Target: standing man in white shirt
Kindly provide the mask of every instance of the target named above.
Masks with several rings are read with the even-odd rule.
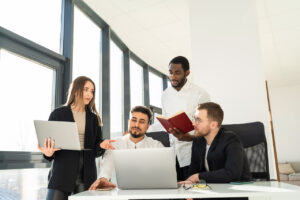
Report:
[[[162,116],[170,117],[180,111],[185,111],[189,118],[192,119],[194,112],[198,105],[202,103],[209,102],[210,100],[209,94],[203,89],[195,85],[186,79],[190,73],[189,61],[183,56],[179,56],[172,59],[169,64],[169,78],[171,82],[172,87],[168,87],[163,93],[162,98]],[[188,172],[189,166],[191,162],[191,152],[192,142],[187,142],[179,141],[177,138],[170,134],[171,146],[173,146],[175,151],[176,156],[176,160],[177,180],[180,181],[188,179]],[[189,134],[193,134],[192,130]]]
[[[126,149],[149,148],[162,148],[164,147],[161,142],[158,141],[146,136],[145,134],[150,125],[150,119],[152,118],[152,114],[151,110],[144,106],[137,106],[131,109],[131,118],[128,122],[129,126],[129,133],[121,137],[115,139],[115,142],[110,143],[106,144],[111,147],[111,150],[107,150],[104,155],[104,159],[100,167],[100,172],[99,179],[94,182],[90,187],[89,190],[93,190],[98,188],[117,187],[109,181],[111,177],[114,170],[114,166],[113,157],[112,153],[113,149]]]

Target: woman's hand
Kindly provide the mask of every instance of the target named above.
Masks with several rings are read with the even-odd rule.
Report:
[[[111,143],[111,142],[115,142],[117,140],[104,140],[100,145],[101,148],[103,149],[110,150],[114,150],[115,149]]]
[[[55,151],[62,150],[59,148],[54,148],[55,141],[53,140],[50,139],[52,138],[46,138],[44,141],[44,146],[43,148],[38,145],[38,148],[45,156],[50,157],[54,154]]]

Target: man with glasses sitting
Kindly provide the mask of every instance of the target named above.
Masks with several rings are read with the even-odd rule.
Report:
[[[198,105],[194,118],[193,123],[195,130],[194,135],[186,134],[181,133],[178,129],[170,129],[171,133],[180,140],[185,141],[193,141],[191,164],[189,170],[189,178],[182,182],[182,184],[195,184],[201,182],[200,180],[203,180],[207,183],[224,183],[244,181],[249,181],[251,177],[247,160],[242,144],[237,135],[230,131],[224,130],[221,126],[223,119],[223,110],[218,104],[211,102]]]
[[[94,182],[90,187],[89,190],[92,190],[104,188],[113,188],[117,186],[108,180],[111,178],[114,167],[113,156],[111,150],[116,149],[126,149],[149,148],[162,148],[164,147],[161,142],[158,141],[146,136],[145,134],[150,125],[150,119],[152,118],[152,114],[151,110],[146,107],[142,106],[135,106],[131,111],[131,118],[128,122],[129,126],[129,133],[112,141],[108,141],[107,146],[110,150],[106,151],[104,155],[104,159],[100,168],[100,172],[99,179]]]

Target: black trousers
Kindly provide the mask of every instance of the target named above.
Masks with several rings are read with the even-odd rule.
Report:
[[[68,200],[68,196],[69,196],[72,194],[74,194],[85,191],[84,183],[83,178],[83,166],[84,168],[83,159],[83,152],[82,150],[80,154],[79,169],[79,173],[76,179],[75,186],[73,192],[67,192],[55,189],[48,189],[46,200]]]
[[[186,180],[189,176],[188,172],[189,170],[189,166],[184,167],[180,167],[177,157],[176,155],[176,167],[177,177],[177,181],[182,181]]]

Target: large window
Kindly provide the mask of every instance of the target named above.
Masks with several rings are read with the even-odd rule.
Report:
[[[154,73],[150,72],[149,73],[149,89],[150,101],[150,105],[152,105],[161,108],[161,97],[163,90],[163,84],[162,77],[159,76]]]
[[[15,33],[35,42],[52,50],[58,53],[60,52],[60,45],[61,23],[61,10],[62,0],[28,0],[24,1],[20,0],[0,0],[0,26],[1,26]]]
[[[172,86],[170,81],[168,77],[167,83],[167,87],[171,87]]]
[[[139,65],[134,61],[131,58],[130,60],[130,98],[131,108],[138,105],[144,105],[143,96],[143,67]]]
[[[51,69],[38,63],[32,61],[15,55],[5,50],[0,50],[0,86],[1,90],[0,107],[1,112],[0,113],[1,131],[0,138],[0,151],[37,151],[37,140],[33,123],[33,120],[47,120],[52,109],[54,96],[53,87],[54,71]]]
[[[90,77],[95,83],[96,89],[96,107],[102,115],[103,123],[103,134],[105,138],[121,136],[126,126],[124,114],[124,110],[128,111],[128,106],[124,105],[129,101],[128,91],[130,91],[130,98],[131,106],[150,104],[158,108],[161,108],[162,80],[162,74],[150,67],[145,68],[137,63],[145,63],[132,52],[130,60],[130,50],[104,20],[83,1],[59,0],[29,0],[25,1],[13,0],[0,0],[0,86],[1,90],[0,111],[1,132],[0,137],[0,162],[7,162],[7,151],[15,151],[11,154],[18,158],[8,168],[13,167],[19,161],[23,167],[24,161],[20,162],[19,151],[23,151],[21,155],[37,154],[37,140],[33,120],[47,120],[52,110],[64,103],[67,90],[72,79],[82,75]],[[128,72],[130,77],[130,88],[124,81],[128,83]],[[149,69],[156,73],[149,72],[144,80],[144,75],[148,73]],[[126,70],[131,70],[124,73],[124,60]],[[102,96],[102,106],[100,102],[100,96]],[[127,63],[129,58],[129,69]]]
[[[111,137],[114,137],[122,135],[123,127],[122,128],[123,116],[123,83],[123,77],[122,79],[123,71],[123,53],[119,47],[112,41],[110,41],[110,117]]]
[[[99,104],[100,100],[99,99],[99,95],[101,91],[101,87],[99,79],[100,75],[100,39],[101,29],[93,22],[81,11],[75,6],[74,9],[74,21],[73,54],[73,80],[79,76],[86,76],[92,79],[96,86],[96,94],[95,98],[96,102],[96,107],[99,112],[99,108],[100,110]]]

